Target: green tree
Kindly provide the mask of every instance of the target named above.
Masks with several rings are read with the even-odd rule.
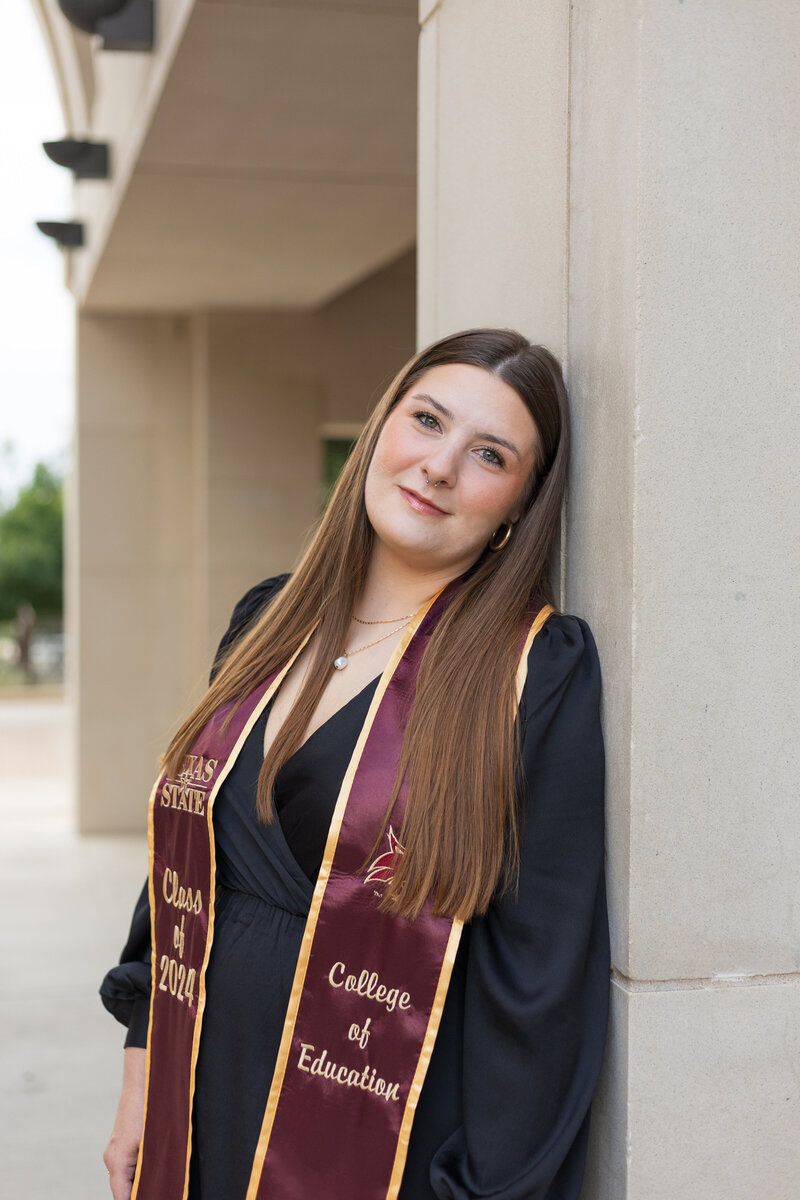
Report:
[[[19,605],[28,603],[33,606],[39,616],[61,615],[63,608],[63,495],[62,480],[52,469],[41,462],[35,466],[31,482],[21,488],[13,504],[0,514],[0,619],[10,619],[15,616]]]

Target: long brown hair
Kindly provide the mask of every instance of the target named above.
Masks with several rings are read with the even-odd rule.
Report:
[[[365,477],[385,420],[397,402],[431,368],[445,364],[470,364],[491,371],[514,389],[529,409],[538,432],[537,459],[527,486],[524,509],[506,546],[498,552],[485,551],[468,574],[433,633],[425,653],[407,723],[394,795],[387,799],[387,817],[404,774],[408,777],[408,801],[399,839],[405,848],[381,903],[386,908],[413,919],[431,895],[437,912],[466,919],[485,911],[497,887],[513,882],[518,868],[518,825],[514,789],[519,746],[515,677],[521,625],[532,596],[553,603],[547,569],[564,497],[569,446],[568,402],[558,362],[550,352],[508,329],[473,329],[445,337],[415,355],[396,376],[372,412],[342,472],[326,512],[290,580],[251,628],[231,647],[206,695],[176,733],[164,757],[167,770],[174,775],[213,712],[226,701],[242,699],[269,673],[284,664],[315,627],[309,666],[299,693],[264,760],[258,782],[257,813],[266,824],[274,820],[273,787],[277,771],[301,745],[306,728],[331,676],[333,659],[341,650],[368,568],[374,538],[364,504]]]

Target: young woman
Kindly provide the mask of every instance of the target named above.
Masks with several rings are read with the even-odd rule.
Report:
[[[122,1097],[105,1159],[114,1200],[303,1200],[323,1194],[336,1200],[577,1200],[584,1168],[590,1103],[600,1067],[607,1019],[608,945],[603,869],[603,749],[599,718],[600,674],[593,638],[583,619],[554,612],[547,570],[565,490],[569,433],[567,400],[557,360],[513,331],[478,329],[447,337],[419,353],[395,378],[358,440],[315,537],[292,576],[266,580],[240,600],[221,646],[209,690],[169,746],[150,806],[150,873],[123,957],[101,987],[105,1005],[129,1027]]]

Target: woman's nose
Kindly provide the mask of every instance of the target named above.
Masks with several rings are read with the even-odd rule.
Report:
[[[449,487],[452,486],[451,480],[449,474],[444,469],[432,462],[427,465],[423,465],[422,469],[425,484],[436,488],[441,485]]]
[[[452,487],[457,479],[457,465],[455,451],[446,447],[442,447],[434,454],[429,454],[422,464],[423,477],[426,483],[433,487],[445,486]]]

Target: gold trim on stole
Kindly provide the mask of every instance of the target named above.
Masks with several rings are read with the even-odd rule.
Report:
[[[556,612],[551,604],[545,604],[538,613],[531,626],[522,649],[516,677],[517,702],[518,706],[521,701],[528,673],[528,657],[534,638],[552,613]]]
[[[454,919],[452,926],[441,969],[436,991],[422,1048],[409,1092],[398,1137],[398,1142],[389,1185],[385,1200],[396,1200],[401,1184],[410,1142],[411,1129],[417,1105],[432,1054],[440,1023],[463,928],[463,920]]]
[[[192,1117],[195,1079],[206,993],[205,978],[214,935],[216,860],[212,816],[214,802],[222,783],[233,766],[249,733],[311,637],[312,630],[304,639],[290,659],[275,678],[249,717],[227,759],[208,797],[206,811],[210,856],[208,914],[208,928],[203,961],[199,977],[197,1011],[193,1031],[188,1104],[188,1130],[182,1200],[187,1200],[193,1124]],[[151,793],[148,815],[148,890],[151,918],[151,977],[155,981],[157,970],[157,957],[155,933],[154,844],[154,815],[156,798],[163,774],[157,780]],[[142,1140],[130,1200],[136,1200],[143,1160],[144,1132],[146,1124],[150,1077],[151,1051],[151,1036],[155,987],[151,985],[151,992],[146,1059],[146,1078]]]

